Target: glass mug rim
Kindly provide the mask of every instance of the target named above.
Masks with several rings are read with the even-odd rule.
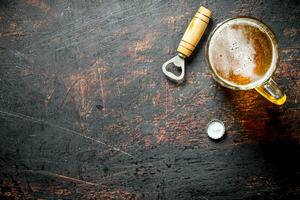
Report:
[[[205,55],[206,61],[212,74],[214,79],[223,86],[231,89],[238,90],[247,90],[255,88],[261,85],[270,79],[278,66],[279,62],[279,44],[276,36],[274,32],[271,28],[271,27],[266,24],[260,20],[254,17],[248,16],[239,16],[235,17],[229,18],[221,22],[216,25],[216,26],[210,34],[206,43],[205,48]],[[229,81],[219,76],[212,65],[211,64],[209,56],[209,50],[210,42],[216,31],[221,27],[227,23],[236,19],[244,19],[253,21],[261,28],[265,29],[265,33],[267,34],[270,39],[272,44],[272,49],[276,51],[272,53],[272,57],[276,55],[275,62],[272,61],[271,65],[268,70],[264,75],[263,77],[258,80],[255,81],[245,85],[239,85]]]

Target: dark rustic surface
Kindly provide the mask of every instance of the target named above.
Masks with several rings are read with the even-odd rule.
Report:
[[[299,57],[300,45],[300,6],[298,1],[252,1],[139,0],[62,1],[38,0],[26,0],[12,1],[2,0],[0,7],[0,145],[0,199],[198,199],[300,199],[300,129],[299,92],[300,82]],[[254,91],[232,91],[222,88],[213,81],[204,59],[204,45],[208,34],[215,25],[225,19],[236,15],[251,15],[261,19],[273,28],[281,45],[281,62],[274,78],[285,91],[288,97],[287,103],[281,107],[271,104]],[[176,47],[188,23],[201,3],[214,11],[213,20],[192,58],[187,61],[187,81],[180,87],[166,80],[161,71],[161,64],[176,54]],[[217,144],[209,140],[204,132],[206,125],[213,117],[223,120],[227,128],[227,137]]]

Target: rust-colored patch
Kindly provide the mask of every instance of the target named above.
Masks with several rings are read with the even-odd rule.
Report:
[[[129,199],[136,200],[138,199],[136,195],[137,194],[127,192],[127,191],[122,190],[120,189],[116,189],[118,190],[114,190],[102,191],[101,192],[99,196],[96,197],[100,199],[105,199],[109,200],[118,199],[124,200]]]
[[[41,19],[33,21],[33,28],[36,30],[38,30],[42,28],[47,24],[46,21],[47,20]]]
[[[283,35],[287,37],[293,37],[297,35],[298,30],[295,28],[285,28],[283,31]]]
[[[185,15],[180,15],[176,16],[168,16],[161,19],[161,22],[164,24],[173,25],[178,21],[183,20],[185,17]]]
[[[156,140],[157,144],[159,144],[165,142],[169,140],[169,138],[166,132],[166,129],[164,128],[160,128],[160,129],[157,135],[156,136]]]
[[[4,32],[0,33],[0,37],[21,37],[31,35],[31,34],[23,32],[16,31],[18,32]]]
[[[123,50],[123,55],[132,57],[136,62],[142,61],[145,62],[150,62],[153,60],[144,56],[139,54],[146,50],[152,48],[154,41],[156,38],[160,33],[153,32],[151,33],[147,33],[144,38],[135,42],[131,43],[124,48],[127,48]]]
[[[290,64],[281,62],[279,65],[281,68],[286,68],[290,66]]]
[[[0,33],[0,37],[22,37],[31,35],[31,33],[24,32],[21,28],[21,27],[16,24],[18,23],[13,22],[12,21],[6,31]]]
[[[20,186],[19,185],[19,180],[15,181],[11,181],[10,179],[3,178],[5,179],[2,179],[2,183],[0,183],[0,188],[10,188],[10,191],[1,191],[0,189],[0,194],[3,199],[20,199],[22,197],[20,193],[19,192],[19,188],[24,189]],[[28,198],[27,193],[24,192],[23,196],[24,194]]]
[[[158,115],[154,115],[151,121],[153,125],[158,126],[159,126],[159,124],[161,121],[166,119],[166,114],[164,113],[162,113]]]
[[[86,116],[87,116],[91,113],[92,109],[92,107],[87,98],[88,94],[89,93],[90,93],[89,89],[89,84],[90,78],[94,79],[94,74],[92,73],[93,74],[83,75],[79,74],[71,75],[70,79],[69,80],[71,84],[67,84],[67,87],[70,88],[73,82],[75,84],[72,89],[73,90],[72,92],[75,97],[74,99],[77,104],[77,108],[81,117]]]
[[[147,76],[149,72],[149,69],[142,69],[138,70],[132,70],[127,72],[126,76],[130,77],[134,77],[135,78]]]
[[[161,19],[161,23],[167,26],[170,31],[173,32],[177,32],[177,33],[182,31],[184,29],[183,24],[185,23],[182,23],[185,18],[187,18],[187,16],[185,15],[179,15],[175,16],[167,16]],[[187,27],[188,25],[189,24],[184,25]]]
[[[187,113],[184,114],[179,116],[175,119],[168,120],[166,126],[167,124],[168,130],[169,130],[174,134],[175,138],[175,142],[179,144],[189,144],[190,142],[190,133],[193,132],[198,131],[200,128],[200,124],[197,119],[193,115],[191,116]]]
[[[135,48],[135,52],[143,51],[152,47],[153,43],[153,33],[147,33],[144,39],[140,41],[137,42]]]
[[[157,87],[158,84],[160,84],[155,81],[148,80],[150,81],[147,83],[147,87],[149,88],[153,88],[152,89]]]
[[[40,184],[33,183],[29,182],[24,182],[17,179],[17,181],[13,181],[9,179],[3,179],[0,184],[0,188],[9,188],[9,191],[0,191],[0,195],[5,199],[19,199],[23,198],[28,199],[32,199],[32,193],[38,193],[42,191],[49,194],[54,194],[56,198],[61,199],[72,194],[70,190],[66,187],[63,186],[66,184],[61,184],[53,186],[53,185],[46,188],[42,188]],[[113,189],[105,185],[101,185],[101,187],[98,191],[90,190],[91,186],[89,184],[88,187],[81,184],[78,188],[77,192],[84,194],[86,199],[121,199],[123,200],[130,199],[134,200],[137,199],[137,194],[133,193],[120,189]],[[40,197],[41,198],[36,198],[42,200],[46,198]]]
[[[166,81],[165,97],[165,110],[166,116],[170,111],[171,113],[174,109],[174,99],[172,95],[170,93],[169,87],[169,83],[167,82]]]
[[[156,93],[152,98],[152,104],[155,105],[159,105],[161,101],[161,98],[160,93],[158,90]]]
[[[188,113],[184,113],[186,114],[178,115],[174,118],[166,117],[166,115],[164,114],[152,117],[151,123],[159,128],[159,131],[154,133],[152,136],[146,136],[145,139],[145,146],[150,146],[154,144],[152,143],[160,144],[173,142],[178,144],[181,145],[188,145],[195,142],[195,140],[192,135],[199,132],[203,126],[205,122],[198,119],[193,115],[191,117]],[[166,122],[163,126],[161,123],[162,121],[166,121]],[[201,140],[196,140],[196,141],[200,141]]]
[[[78,72],[71,75],[65,79],[65,84],[67,88],[66,99],[68,95],[71,96],[76,105],[77,111],[78,109],[79,115],[83,118],[87,118],[91,114],[93,107],[92,97],[99,96],[102,100],[103,112],[106,112],[106,105],[105,101],[106,97],[105,82],[103,79],[103,74],[107,71],[107,67],[105,63],[101,60],[102,59],[98,60],[90,67],[87,70]]]
[[[31,5],[31,6],[39,8],[39,9],[45,13],[47,13],[50,9],[50,5],[44,2],[45,1],[37,0],[25,0],[25,3]]]
[[[55,194],[60,196],[64,196],[69,195],[72,193],[66,189],[56,189],[58,190],[54,191]]]

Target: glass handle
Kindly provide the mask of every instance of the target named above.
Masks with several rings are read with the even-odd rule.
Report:
[[[269,79],[269,80],[262,84],[262,85],[255,88],[257,92],[258,92],[264,97],[270,101],[275,104],[280,105],[284,104],[286,100],[286,96],[280,89],[276,83],[273,79]]]

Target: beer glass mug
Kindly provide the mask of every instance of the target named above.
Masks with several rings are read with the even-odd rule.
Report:
[[[250,17],[236,17],[224,21],[217,25],[210,35],[206,44],[205,52],[206,56],[206,60],[212,73],[214,79],[223,86],[235,90],[245,90],[254,89],[271,102],[278,105],[282,105],[286,100],[286,96],[279,88],[275,81],[271,78],[277,67],[279,62],[279,46],[275,35],[269,27],[258,19]]]

